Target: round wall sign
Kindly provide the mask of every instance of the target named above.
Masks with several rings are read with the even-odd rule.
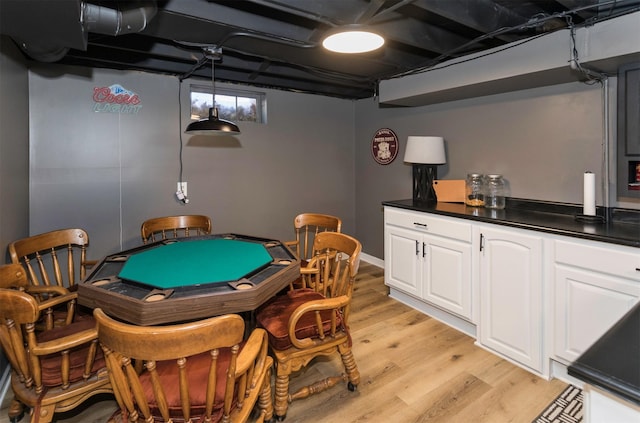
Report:
[[[381,165],[386,165],[392,162],[396,158],[398,151],[398,139],[396,134],[390,128],[380,128],[375,134],[372,140],[371,150],[374,160]]]

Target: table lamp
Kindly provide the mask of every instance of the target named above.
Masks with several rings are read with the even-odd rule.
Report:
[[[413,164],[413,201],[429,205],[434,205],[437,201],[437,197],[433,186],[433,182],[437,177],[437,170],[436,165],[446,164],[444,141],[443,137],[431,136],[409,136],[407,142],[404,158],[404,162]]]

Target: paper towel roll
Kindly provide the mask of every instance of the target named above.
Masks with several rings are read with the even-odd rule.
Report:
[[[595,192],[595,174],[591,172],[584,172],[583,198],[583,215],[594,216],[596,215]]]

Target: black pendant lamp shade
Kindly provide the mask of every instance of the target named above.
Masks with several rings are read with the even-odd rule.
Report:
[[[211,136],[222,135],[233,135],[240,134],[239,128],[235,123],[222,119],[218,118],[218,109],[215,102],[216,93],[215,92],[215,60],[221,57],[222,53],[222,48],[213,46],[202,48],[206,57],[210,58],[212,67],[211,74],[212,83],[213,107],[209,108],[209,117],[189,124],[184,132],[193,135],[207,135]]]
[[[203,119],[189,124],[184,132],[192,135],[222,135],[227,134],[231,135],[240,133],[238,126],[232,122],[218,118],[218,111],[217,107],[209,108],[209,115],[208,119]]]

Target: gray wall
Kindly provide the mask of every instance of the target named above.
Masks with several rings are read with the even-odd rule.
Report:
[[[2,263],[8,260],[7,245],[14,240],[28,235],[29,183],[28,161],[29,157],[29,93],[27,68],[20,53],[13,43],[6,37],[0,35],[0,246],[3,258]]]
[[[293,236],[292,220],[297,213],[312,211],[338,215],[343,218],[345,232],[355,234],[354,169],[355,164],[353,137],[354,102],[325,97],[267,90],[268,124],[240,122],[241,136],[219,138],[183,135],[183,180],[188,182],[189,205],[178,203],[174,196],[179,175],[180,134],[177,78],[161,75],[40,65],[31,70],[29,85],[32,93],[31,112],[31,188],[30,229],[33,234],[60,228],[78,226],[87,229],[91,239],[90,257],[96,258],[108,253],[140,244],[139,226],[146,218],[177,214],[205,214],[212,217],[215,233],[234,232],[287,240]],[[93,112],[92,88],[116,83],[138,94],[143,102],[138,115]],[[189,81],[184,81],[182,91],[182,128],[188,124]]]
[[[590,170],[602,177],[602,142],[603,138],[602,93],[600,88],[579,83],[572,83],[414,108],[380,108],[371,100],[358,101],[356,108],[356,220],[358,224],[357,236],[366,247],[367,253],[379,258],[383,258],[383,224],[382,201],[411,198],[411,166],[403,162],[404,148],[408,135],[436,135],[445,137],[448,164],[438,167],[438,177],[442,179],[465,179],[467,172],[502,173],[507,181],[513,197],[581,204],[582,199],[583,172]],[[388,165],[379,165],[372,159],[370,151],[371,140],[377,128],[386,127],[395,130],[400,142],[400,151],[395,161]],[[602,186],[597,186],[597,205],[603,205]]]
[[[0,246],[3,252],[3,259],[0,264],[8,262],[7,246],[11,241],[28,235],[29,181],[28,182],[29,132],[28,119],[29,93],[27,68],[21,55],[13,43],[4,36],[0,36]],[[8,386],[8,361],[0,350],[0,381],[5,380]],[[0,395],[3,387],[0,383]]]

